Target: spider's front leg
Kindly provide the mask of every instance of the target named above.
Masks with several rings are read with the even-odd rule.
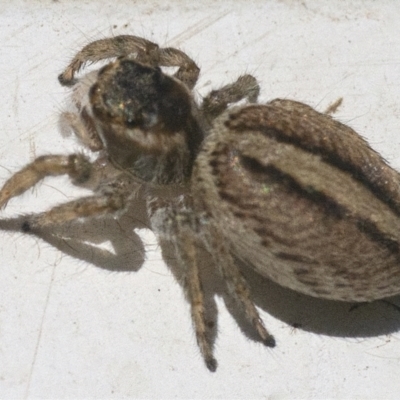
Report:
[[[75,84],[74,76],[86,62],[95,62],[106,59],[117,57],[131,57],[139,62],[153,66],[179,67],[178,71],[173,75],[184,83],[191,89],[195,86],[200,70],[193,60],[180,50],[173,48],[161,48],[156,44],[140,37],[129,35],[122,35],[111,38],[98,40],[85,46],[82,50],[78,52],[62,74],[59,75],[59,80],[62,85],[67,86],[71,86]]]
[[[204,296],[199,273],[199,265],[198,244],[194,233],[189,229],[182,229],[178,234],[176,245],[178,256],[183,266],[185,273],[185,288],[190,304],[192,321],[195,331],[197,342],[206,365],[211,372],[215,372],[217,368],[217,362],[213,354],[213,347],[210,338],[210,330],[206,320],[205,303]]]

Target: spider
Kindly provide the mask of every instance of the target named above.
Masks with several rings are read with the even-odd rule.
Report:
[[[59,205],[46,212],[27,217],[21,228],[26,231],[47,226],[58,226],[77,219],[103,216],[124,212],[137,194],[134,183],[144,194],[151,226],[160,239],[173,243],[177,259],[184,274],[185,288],[191,307],[191,315],[200,351],[209,370],[214,372],[217,367],[206,319],[205,298],[200,275],[205,250],[225,283],[228,291],[265,346],[275,347],[275,340],[265,327],[251,297],[249,287],[236,262],[240,260],[252,266],[260,275],[298,292],[320,298],[356,302],[370,301],[400,294],[399,245],[400,215],[399,176],[353,129],[302,103],[277,99],[265,104],[234,105],[241,100],[256,104],[260,89],[256,79],[250,75],[242,75],[233,83],[212,91],[198,105],[192,92],[199,75],[199,68],[186,54],[176,48],[162,48],[147,40],[133,36],[119,36],[90,43],[78,52],[59,78],[61,84],[73,87],[73,100],[76,110],[63,116],[82,143],[98,156],[94,162],[82,154],[41,156],[10,178],[0,191],[0,208],[47,176],[67,174],[76,185],[94,180],[93,195]],[[75,79],[84,63],[117,58],[100,69]],[[172,75],[165,74],[160,67],[174,67],[178,70]],[[105,160],[111,172],[99,175]],[[339,103],[327,109],[332,112]]]

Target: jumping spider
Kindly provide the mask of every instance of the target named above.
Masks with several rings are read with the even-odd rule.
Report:
[[[200,68],[184,53],[174,48],[162,48],[151,42],[135,36],[119,36],[90,43],[79,52],[59,78],[60,84],[73,87],[77,112],[63,115],[86,147],[109,161],[114,169],[113,177],[99,183],[93,195],[60,205],[46,212],[27,218],[22,228],[26,231],[43,226],[58,225],[81,218],[95,217],[124,211],[135,193],[131,189],[132,180],[145,189],[149,218],[156,234],[173,242],[178,260],[185,272],[186,288],[198,345],[209,371],[217,368],[205,318],[204,296],[199,274],[202,264],[199,248],[205,248],[226,284],[229,293],[237,302],[265,345],[273,347],[276,341],[266,329],[252,300],[248,286],[235,261],[236,257],[251,265],[262,275],[284,286],[312,296],[347,301],[368,301],[400,293],[398,241],[400,200],[398,195],[399,177],[353,130],[303,104],[287,100],[275,100],[264,105],[252,104],[227,109],[229,105],[247,99],[251,104],[257,101],[259,87],[254,77],[244,74],[234,82],[208,94],[198,106],[191,92],[198,78]],[[41,156],[11,177],[0,191],[0,207],[48,176],[66,174],[77,184],[90,180],[101,165],[81,154]],[[115,57],[114,61],[97,71],[76,80],[75,75],[84,64]],[[178,67],[177,72],[170,76],[163,73],[160,67]]]

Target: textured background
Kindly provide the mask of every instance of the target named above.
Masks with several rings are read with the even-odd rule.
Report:
[[[0,398],[250,398],[287,399],[399,398],[400,311],[383,302],[358,307],[307,298],[258,280],[254,274],[247,272],[264,321],[277,338],[277,348],[268,350],[250,338],[231,304],[226,305],[220,287],[216,285],[218,335],[215,354],[219,362],[219,370],[213,375],[204,367],[192,330],[188,307],[173,271],[164,264],[155,238],[147,228],[141,209],[135,209],[130,217],[121,221],[89,222],[70,232],[44,234],[43,239],[25,235],[15,229],[17,225],[0,220],[0,355]],[[200,96],[246,72],[254,74],[261,83],[261,101],[281,97],[302,101],[322,111],[340,96],[345,100],[335,116],[367,137],[374,148],[382,153],[395,168],[400,169],[398,125],[400,120],[400,6],[396,0],[364,1],[204,1],[196,5],[189,1],[66,1],[0,1],[0,31],[2,46],[0,61],[1,114],[0,119],[0,183],[36,156],[49,153],[67,153],[81,149],[72,137],[62,138],[58,126],[58,116],[65,106],[68,90],[59,86],[56,78],[76,51],[92,40],[122,34],[140,35],[165,46],[179,47],[193,57],[203,70],[196,91]],[[19,198],[11,200],[1,219],[43,209],[86,193],[71,186],[65,177],[49,179]]]

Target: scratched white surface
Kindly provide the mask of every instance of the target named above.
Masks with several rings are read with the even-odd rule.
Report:
[[[163,262],[156,241],[150,232],[142,229],[140,233],[147,254],[144,262],[141,258],[140,240],[132,241],[129,253],[117,259],[132,263],[132,272],[113,272],[71,254],[66,247],[60,249],[41,239],[18,232],[0,231],[0,399],[44,398],[51,399],[189,398],[348,399],[398,399],[400,391],[400,312],[383,302],[351,310],[349,306],[305,298],[272,286],[258,286],[257,302],[265,322],[277,339],[277,348],[266,349],[243,334],[221,297],[215,296],[218,307],[218,334],[215,354],[219,363],[218,371],[211,375],[203,365],[192,331],[188,307],[179,285]],[[69,91],[59,86],[56,78],[75,52],[91,40],[121,34],[136,34],[165,45],[179,47],[195,59],[203,70],[197,87],[199,94],[233,80],[244,71],[254,74],[260,81],[263,101],[278,97],[297,99],[322,110],[343,95],[344,101],[336,116],[363,134],[396,168],[400,170],[400,8],[397,1],[240,1],[232,2],[202,1],[197,5],[189,1],[4,1],[0,2],[1,55],[0,60],[1,113],[0,118],[0,183],[37,155],[49,153],[68,153],[80,149],[72,137],[62,138],[56,121]],[[86,193],[71,186],[65,178],[47,180],[19,198],[11,200],[1,219],[39,210]],[[101,245],[117,253],[107,241]],[[128,233],[122,232],[121,241],[126,240]]]

